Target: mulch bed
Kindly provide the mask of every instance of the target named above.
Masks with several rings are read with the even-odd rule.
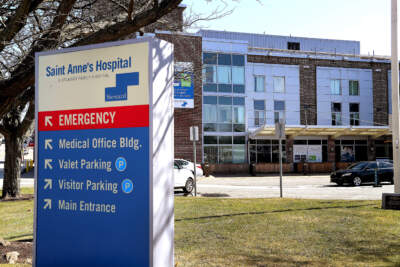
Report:
[[[34,195],[32,194],[24,194],[17,197],[12,198],[14,197],[3,198],[5,199],[1,198],[0,197],[0,202],[12,201],[29,200],[33,199],[34,197]]]
[[[0,264],[8,263],[7,262],[5,256],[8,252],[16,251],[19,252],[18,263],[25,263],[27,258],[33,259],[32,258],[32,240],[28,241],[29,240],[23,240],[21,241],[16,241],[10,242],[10,245],[5,247],[0,245]]]

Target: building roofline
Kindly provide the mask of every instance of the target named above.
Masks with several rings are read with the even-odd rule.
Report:
[[[356,43],[360,44],[360,41],[354,40],[333,39],[322,38],[314,37],[306,37],[296,36],[288,35],[290,36],[285,35],[281,35],[265,34],[255,33],[243,32],[229,31],[215,30],[209,29],[211,30],[205,29],[201,29],[196,33],[200,33],[202,31],[207,32],[221,32],[230,33],[243,34],[250,35],[263,36],[278,37],[297,38],[302,39],[319,40],[332,41],[349,42]]]
[[[176,35],[187,36],[202,37],[200,34],[196,33],[180,32],[176,32],[161,30],[155,30],[155,34],[163,34]]]
[[[343,54],[339,53],[323,52],[310,51],[294,50],[280,49],[272,48],[252,47],[248,47],[249,53],[249,54],[253,54],[257,51],[272,52],[284,53],[298,55],[319,56],[343,57],[343,61],[346,58],[354,58],[358,59],[371,60],[390,61],[392,57],[388,56],[380,56],[376,55],[370,56],[371,55],[351,54]]]

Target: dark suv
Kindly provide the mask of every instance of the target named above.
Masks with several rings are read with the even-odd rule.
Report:
[[[355,186],[359,186],[363,183],[368,182],[370,183],[375,181],[375,169],[376,169],[378,177],[379,182],[386,181],[392,184],[394,183],[393,176],[393,164],[387,161],[366,161],[352,164],[346,169],[336,171],[331,174],[331,182],[341,185],[345,183],[349,183]]]

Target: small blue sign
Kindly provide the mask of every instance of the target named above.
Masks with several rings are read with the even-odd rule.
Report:
[[[123,180],[121,185],[122,187],[123,192],[129,194],[127,193],[131,193],[133,189],[133,183],[130,179],[126,179],[124,180]]]
[[[177,99],[193,99],[194,97],[194,89],[193,78],[193,74],[189,73],[179,73],[179,78],[175,80],[174,85],[174,98]]]
[[[127,164],[126,159],[122,157],[118,157],[115,162],[115,166],[118,171],[121,172],[125,171]]]

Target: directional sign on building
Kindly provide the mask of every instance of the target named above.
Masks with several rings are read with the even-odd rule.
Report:
[[[194,108],[194,87],[193,74],[189,72],[182,72],[177,74],[175,79],[174,86],[174,107],[177,108]]]
[[[166,84],[172,78],[167,76],[172,72],[172,46],[165,42],[150,38],[137,41],[129,41],[36,54],[36,108],[36,134],[37,142],[35,226],[35,265],[40,266],[158,266],[157,261],[161,260],[164,266],[173,266],[172,242],[162,244],[154,238],[155,234],[168,237],[161,240],[171,239],[172,221],[165,221],[165,230],[161,230],[152,224],[162,211],[169,218],[174,209],[170,198],[173,156],[172,145],[172,126],[167,126],[162,130],[157,128],[163,119],[172,118],[172,83]],[[158,172],[161,163],[163,170],[171,169],[171,173],[157,175],[157,179],[165,179],[164,187],[158,189],[152,175]],[[166,198],[160,197],[163,209],[153,211],[153,193],[155,189]],[[162,139],[154,132],[152,126],[171,138]],[[170,252],[155,257],[161,247]],[[156,139],[158,145],[165,144],[156,152],[154,143]],[[161,155],[164,162],[152,164]],[[158,56],[164,60],[151,61]]]

